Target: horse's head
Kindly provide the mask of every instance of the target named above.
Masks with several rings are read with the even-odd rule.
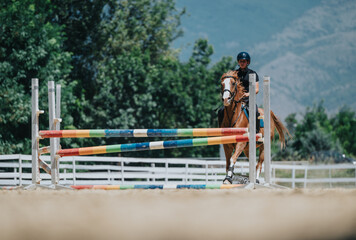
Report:
[[[243,88],[241,85],[236,71],[230,71],[228,72],[223,74],[221,78],[222,99],[224,103],[224,106],[229,106],[231,103],[233,99],[241,97],[243,93]]]

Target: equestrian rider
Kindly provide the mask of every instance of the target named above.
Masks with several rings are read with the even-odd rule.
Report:
[[[244,102],[247,109],[248,111],[249,101],[249,74],[251,74],[255,73],[256,75],[256,94],[258,94],[259,90],[259,78],[257,73],[253,70],[249,68],[248,67],[251,61],[250,55],[246,52],[240,52],[237,56],[237,62],[239,66],[239,69],[236,65],[235,71],[239,72],[238,73],[238,76],[246,92],[244,93],[242,101]],[[220,127],[224,116],[224,107],[222,107],[221,109],[220,107],[218,114],[219,121],[219,125]],[[256,105],[256,119],[257,117],[256,126],[256,132],[258,133],[260,129],[260,123],[258,119],[259,114],[258,112],[258,108]]]

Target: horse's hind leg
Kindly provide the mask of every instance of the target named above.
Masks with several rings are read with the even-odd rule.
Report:
[[[261,146],[259,146],[259,160],[256,166],[256,175],[257,173],[256,179],[260,178],[259,177],[260,172],[261,174],[262,169],[262,165],[264,161],[264,144],[261,144]]]
[[[262,144],[263,145],[259,146],[260,151],[259,154],[259,160],[256,166],[256,179],[258,180],[262,169],[262,165],[264,161],[264,145]],[[249,160],[249,150],[248,146],[244,149],[244,153]]]
[[[244,150],[245,151],[243,151],[248,160],[249,160],[249,145],[247,145]]]

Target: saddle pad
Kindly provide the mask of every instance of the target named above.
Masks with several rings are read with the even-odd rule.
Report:
[[[264,128],[264,122],[263,118],[258,119],[260,120],[260,128]],[[246,107],[244,107],[243,110],[248,120],[249,120],[249,117]]]

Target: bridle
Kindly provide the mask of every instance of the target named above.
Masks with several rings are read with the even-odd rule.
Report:
[[[228,92],[230,93],[230,97],[228,99],[230,102],[232,99],[235,104],[236,104],[242,101],[243,97],[242,96],[239,100],[235,101],[234,98],[238,90],[237,88],[237,84],[235,81],[233,84],[235,87],[233,92],[228,89],[224,89],[221,93],[222,96],[224,93],[224,92]],[[226,78],[233,78],[237,81],[236,77],[234,76],[225,76],[220,80],[224,80]]]
[[[237,92],[237,85],[235,81],[233,84],[235,87],[235,91],[231,92],[230,89],[224,89],[221,94],[223,97],[223,95],[225,92],[229,92],[230,96],[228,99],[229,103],[232,99],[234,99],[235,96]],[[234,78],[236,82],[236,77],[234,76],[225,76],[220,80],[224,80],[226,78]]]
[[[237,80],[235,76],[225,76],[220,80],[224,80],[226,78],[234,78],[235,80],[234,84],[233,82],[234,87],[234,91],[233,92],[229,89],[224,89],[221,94],[222,94],[223,97],[224,92],[228,92],[230,93],[230,97],[228,99],[229,102],[234,102],[231,104],[234,104],[233,111],[231,118],[228,116],[228,112],[225,113],[227,114],[229,121],[229,127],[233,127],[237,122],[241,115],[242,109],[234,123],[231,126],[232,119],[235,114],[236,108],[237,108],[237,104],[241,102],[243,98],[242,96],[239,100],[236,100],[234,99],[236,94],[237,94],[238,89],[237,88],[237,84],[236,82]]]

